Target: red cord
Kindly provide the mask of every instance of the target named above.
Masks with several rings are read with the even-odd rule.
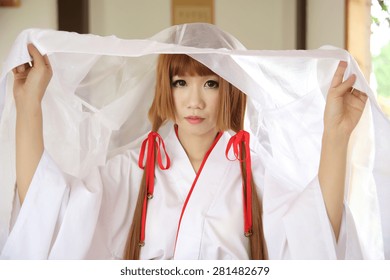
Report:
[[[245,236],[250,236],[252,233],[252,203],[251,174],[251,170],[250,143],[250,134],[244,130],[240,130],[236,135],[232,136],[228,143],[225,154],[228,160],[233,161],[237,159],[241,162],[246,162],[246,182],[243,182],[243,201],[244,223],[244,228]],[[228,156],[229,151],[233,146],[233,152],[236,159],[230,159]],[[244,144],[246,157],[242,159],[241,150],[242,144]]]
[[[146,218],[148,199],[153,198],[154,188],[155,166],[155,151],[157,151],[157,161],[158,165],[161,170],[167,170],[170,166],[170,159],[166,151],[164,142],[160,135],[156,132],[150,132],[147,137],[143,142],[141,148],[138,165],[142,169],[146,168],[146,184],[147,192],[144,199],[142,212],[140,240],[139,246],[143,246],[144,244],[145,238]],[[165,154],[166,162],[165,166],[164,166],[161,153],[161,145]],[[144,164],[144,160],[146,147],[147,145],[147,150],[146,167]]]

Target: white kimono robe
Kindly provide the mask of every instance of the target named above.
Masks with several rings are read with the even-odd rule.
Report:
[[[374,94],[368,86],[352,57],[343,50],[331,48],[309,51],[247,51],[235,38],[212,25],[202,24],[188,24],[169,28],[147,40],[129,40],[46,30],[27,30],[19,36],[4,66],[0,82],[0,247],[1,258],[68,259],[99,258],[121,258],[135,205],[141,172],[136,164],[140,145],[150,127],[145,118],[153,96],[156,59],[158,53],[185,53],[198,60],[248,95],[248,102],[245,129],[251,133],[253,175],[263,202],[263,221],[269,257],[273,259],[331,259],[338,258],[379,259],[390,256],[389,187],[390,123],[377,106]],[[248,245],[243,233],[241,181],[237,162],[229,162],[219,152],[226,148],[226,134],[218,143],[206,163],[184,213],[176,241],[176,235],[183,202],[196,175],[177,140],[170,132],[172,125],[160,129],[173,162],[170,171],[156,170],[155,197],[149,203],[146,230],[146,244],[141,253],[143,259],[160,258],[197,259],[232,258],[244,259],[248,257]],[[324,101],[334,72],[340,59],[348,62],[347,74],[357,74],[356,88],[368,94],[369,100],[363,115],[349,142],[344,218],[337,246],[326,216],[317,178],[321,142]],[[15,107],[12,94],[12,68],[30,60],[26,46],[28,42],[33,42],[41,52],[48,54],[53,70],[53,76],[43,100],[45,151],[19,213],[15,191]]]
[[[58,170],[46,152],[40,162],[36,173],[20,212],[14,213],[17,218],[2,252],[4,258],[97,259],[116,259],[122,257],[136,202],[142,172],[138,165],[138,151],[130,151],[112,158],[106,165],[90,175],[82,181],[68,178]],[[243,222],[242,180],[239,162],[228,160],[225,156],[225,150],[230,136],[226,131],[203,164],[201,172],[195,173],[185,152],[172,128],[165,142],[168,154],[172,160],[171,167],[167,171],[156,168],[154,197],[148,204],[145,245],[141,251],[141,259],[249,259],[249,240],[244,235]],[[323,201],[317,178],[313,179],[303,192],[292,192],[270,172],[266,172],[260,156],[252,153],[253,174],[259,193],[264,202],[264,231],[270,259],[336,259],[335,244]],[[197,180],[184,211],[179,228],[179,222],[184,203],[197,176]],[[13,210],[17,212],[17,204]]]

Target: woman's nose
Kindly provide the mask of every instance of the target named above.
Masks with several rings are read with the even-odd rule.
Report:
[[[199,87],[195,86],[191,86],[189,89],[188,102],[188,107],[194,109],[203,109],[204,107],[204,102],[202,97],[201,90]]]

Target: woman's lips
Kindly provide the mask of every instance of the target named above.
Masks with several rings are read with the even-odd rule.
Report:
[[[198,124],[202,122],[205,119],[197,116],[189,116],[184,118],[191,124]]]

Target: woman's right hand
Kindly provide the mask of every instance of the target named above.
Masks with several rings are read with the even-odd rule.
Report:
[[[29,106],[40,105],[45,92],[52,76],[52,70],[47,55],[42,56],[38,50],[33,44],[29,44],[28,49],[29,53],[32,57],[32,61],[31,65],[28,63],[23,64],[13,69],[14,79],[14,88],[13,88],[16,107],[23,110],[28,108]]]
[[[43,120],[41,102],[46,90],[52,76],[52,70],[47,56],[42,56],[36,48],[32,44],[28,44],[28,50],[33,60],[31,66],[27,63],[19,66],[13,69],[14,77],[14,97],[17,111],[16,126],[16,184],[21,204],[24,200],[44,150],[43,131]]]

